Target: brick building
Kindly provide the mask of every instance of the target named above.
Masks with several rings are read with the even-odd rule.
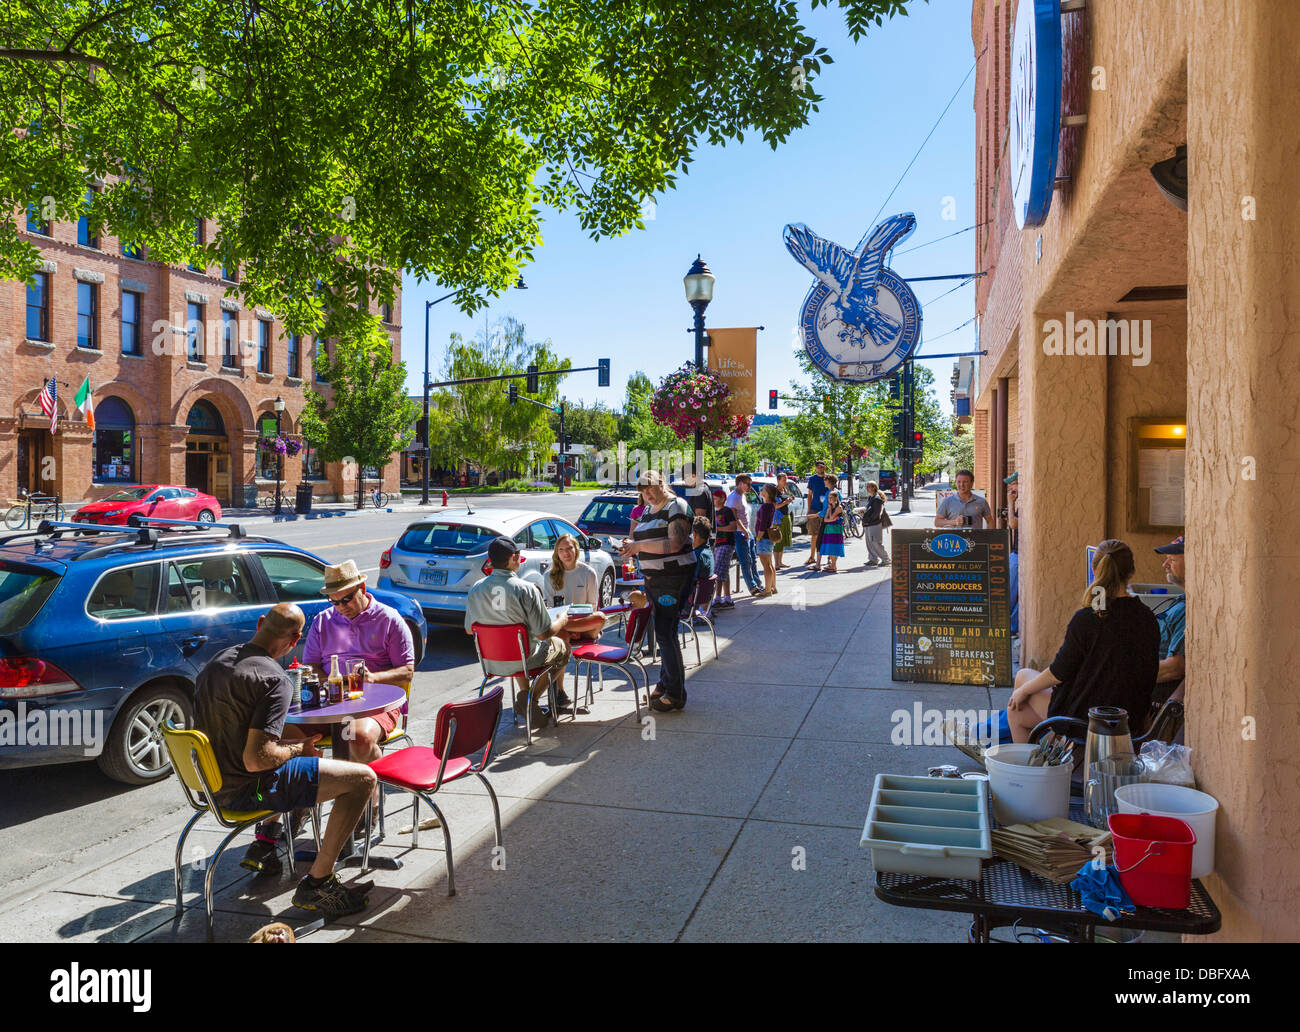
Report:
[[[1291,3],[1267,0],[1228,4],[1206,0],[1104,0],[1071,6],[1034,46],[1016,46],[1016,18],[1031,0],[973,0],[971,29],[978,66],[976,89],[977,269],[988,272],[976,288],[982,357],[971,390],[977,481],[997,509],[1005,500],[1004,475],[1019,472],[1021,661],[1039,670],[1049,665],[1086,585],[1085,547],[1112,537],[1133,547],[1139,581],[1165,582],[1154,548],[1186,530],[1186,737],[1199,787],[1219,800],[1215,873],[1204,881],[1223,913],[1223,940],[1291,940],[1300,924],[1293,818],[1300,801],[1295,761],[1296,697],[1293,672],[1300,666],[1293,597],[1300,570],[1293,525],[1300,498],[1300,459],[1294,429],[1300,417],[1300,363],[1295,310],[1300,291],[1300,208],[1294,202],[1295,133],[1300,123],[1300,26]],[[1013,182],[1041,153],[1054,153],[1057,165],[1038,182],[1048,203],[1017,218]],[[1053,69],[1059,60],[1060,91],[1012,94],[1018,70]],[[1060,131],[1019,133],[1042,105],[1059,105]],[[1054,19],[1058,5],[1040,2],[1034,8]]]
[[[275,434],[275,398],[283,398],[282,434],[298,440],[307,384],[328,396],[329,386],[313,377],[314,339],[290,335],[274,313],[244,308],[237,296],[236,270],[190,268],[152,262],[115,236],[94,237],[85,221],[45,223],[19,217],[21,235],[39,246],[45,265],[30,284],[0,280],[0,499],[16,497],[19,489],[59,494],[68,502],[93,499],[132,484],[167,483],[194,487],[215,495],[223,505],[245,505],[276,489],[276,461],[257,447],[258,436]],[[317,499],[351,497],[356,482],[345,483],[342,463],[323,464],[307,442],[299,456],[284,459],[282,489],[291,494],[300,481],[314,482]],[[38,399],[48,377],[58,379],[59,424],[53,436]],[[73,395],[88,376],[93,391],[96,431],[77,415]],[[379,312],[392,341],[394,358],[400,360],[400,295],[397,310]],[[373,484],[395,493],[399,486],[399,462],[374,472]],[[215,233],[216,222],[205,220],[195,233]]]

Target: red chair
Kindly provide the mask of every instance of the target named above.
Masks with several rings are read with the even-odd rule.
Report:
[[[479,688],[479,697],[491,681],[508,677],[512,679],[512,699],[513,721],[518,721],[517,689],[523,679],[541,671],[540,666],[528,670],[527,659],[532,650],[531,636],[526,625],[520,623],[501,625],[474,623],[471,628],[484,677]],[[493,674],[486,670],[487,661],[519,664],[522,672],[517,674]],[[548,699],[553,717],[558,713],[556,703],[554,674],[548,674]],[[529,745],[532,743],[531,707],[527,707],[523,717]]]
[[[715,574],[707,579],[697,580],[688,606],[684,607],[679,619],[679,624],[684,624],[694,638],[697,652],[697,666],[702,665],[699,637],[695,624],[696,609],[702,609],[705,614],[701,617],[711,632],[716,660],[719,656],[716,638],[716,633],[711,615],[711,605],[716,589],[717,578]]]
[[[622,671],[632,685],[638,720],[641,720],[640,689],[629,663],[633,663],[640,669],[648,694],[649,690],[648,674],[638,655],[641,645],[651,621],[651,608],[647,607],[630,611],[625,627],[624,636],[626,645],[620,646],[606,645],[599,642],[580,643],[572,647],[572,657],[575,662],[575,682],[578,675],[577,664],[588,663],[586,696],[589,706],[592,699],[592,676],[593,664],[597,667],[612,666]],[[572,702],[576,719],[579,692],[575,689]]]
[[[413,794],[412,848],[418,847],[420,800],[427,802],[442,824],[448,869],[448,896],[455,895],[452,843],[446,819],[433,797],[444,784],[473,773],[486,788],[493,807],[497,847],[503,846],[499,804],[494,791],[483,772],[491,759],[503,701],[504,689],[499,684],[486,694],[470,701],[444,704],[438,712],[432,747],[412,746],[386,755],[370,763],[381,785],[394,787]],[[363,869],[369,868],[370,822],[368,806],[366,837],[362,860]],[[477,761],[470,758],[479,753]]]

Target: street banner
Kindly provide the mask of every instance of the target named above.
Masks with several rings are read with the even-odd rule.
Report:
[[[1012,685],[1009,578],[1009,533],[1005,530],[928,529],[906,530],[892,529],[892,679],[898,681],[1007,686]]]
[[[711,343],[707,350],[709,369],[719,373],[731,391],[735,400],[731,404],[730,409],[733,414],[753,414],[756,410],[756,355],[757,327],[742,328],[709,328],[708,333]]]

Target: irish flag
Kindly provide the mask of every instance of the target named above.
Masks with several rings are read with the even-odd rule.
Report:
[[[88,376],[86,377],[75,396],[74,400],[78,411],[83,414],[86,421],[92,430],[96,429],[93,408],[92,392]]]

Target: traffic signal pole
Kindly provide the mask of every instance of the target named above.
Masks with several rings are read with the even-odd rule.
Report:
[[[904,365],[901,402],[903,407],[903,439],[900,451],[901,462],[899,471],[901,503],[900,514],[910,513],[914,456],[913,451],[915,412],[914,414],[914,380],[913,363],[910,358]]]

